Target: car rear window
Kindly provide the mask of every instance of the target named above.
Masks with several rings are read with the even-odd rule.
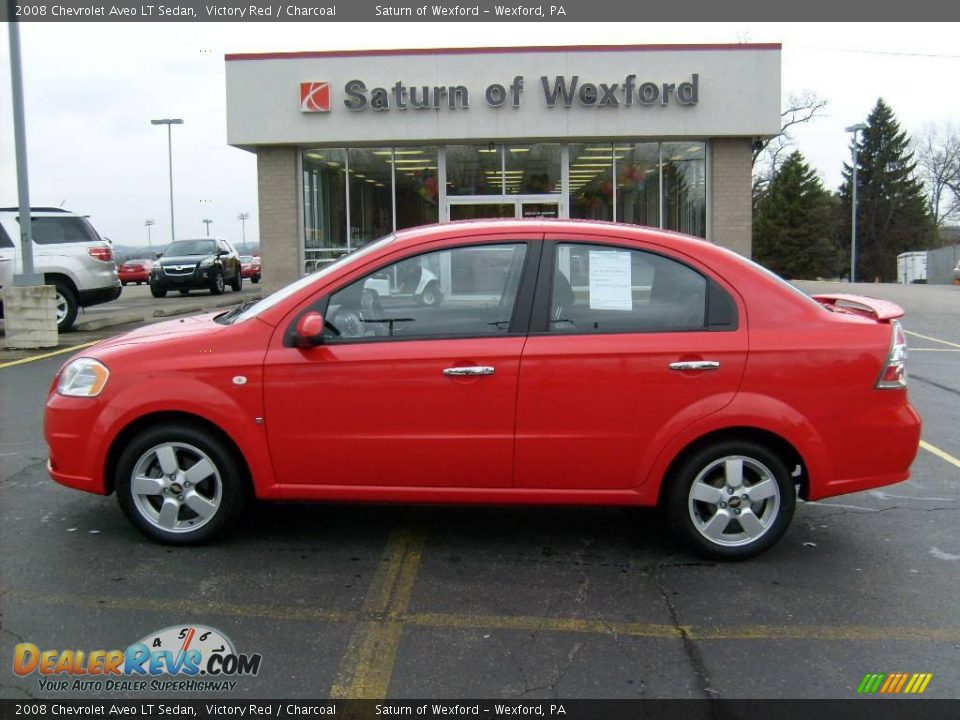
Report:
[[[85,242],[94,242],[102,240],[87,220],[80,217],[32,217],[31,222],[31,233],[35,243],[46,245]]]

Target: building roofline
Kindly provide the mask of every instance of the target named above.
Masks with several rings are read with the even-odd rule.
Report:
[[[540,46],[436,48],[361,50],[307,51],[255,53],[234,53],[225,55],[225,61],[297,59],[435,55],[504,54],[539,53],[590,52],[726,51],[780,51],[782,47],[781,43],[738,43],[734,44],[663,44],[607,45]]]

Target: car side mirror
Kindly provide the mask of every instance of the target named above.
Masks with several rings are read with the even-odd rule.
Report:
[[[230,252],[222,249],[217,251],[217,256],[222,257],[230,254]]]
[[[154,259],[160,260],[159,259],[161,258],[162,254],[162,252],[158,252],[154,254]]]
[[[295,332],[295,343],[297,348],[307,348],[314,347],[323,343],[323,336],[325,324],[322,314],[316,311],[310,311],[301,316],[296,325]]]

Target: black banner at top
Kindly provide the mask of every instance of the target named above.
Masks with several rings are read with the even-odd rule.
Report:
[[[857,0],[840,3],[823,0],[809,0],[803,3],[774,3],[764,0],[691,0],[681,3],[628,0],[551,0],[547,2],[506,0],[433,0],[429,2],[404,0],[6,0],[0,8],[0,20],[30,22],[345,22],[621,22],[684,21],[735,22],[822,20],[860,22],[865,17],[878,21],[939,21],[960,19],[960,4],[931,0],[916,0],[908,4],[897,0]]]

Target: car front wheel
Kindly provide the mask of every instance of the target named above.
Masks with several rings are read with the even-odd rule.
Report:
[[[164,298],[167,293],[167,289],[163,287],[154,284],[150,284],[151,295],[155,298]]]
[[[223,275],[221,271],[214,271],[210,286],[210,291],[212,295],[221,295],[224,291],[225,285]]]
[[[135,438],[123,452],[118,462],[115,479],[118,501],[125,515],[138,530],[151,539],[164,543],[183,545],[203,542],[225,531],[239,516],[245,501],[243,474],[239,464],[227,447],[208,430],[188,424],[164,424],[147,429]]]
[[[779,456],[762,445],[751,441],[723,441],[702,448],[683,461],[674,476],[667,497],[667,510],[670,522],[677,535],[701,555],[714,559],[729,560],[745,560],[756,556],[771,548],[784,534],[792,518],[796,503],[796,491],[788,468]]]

